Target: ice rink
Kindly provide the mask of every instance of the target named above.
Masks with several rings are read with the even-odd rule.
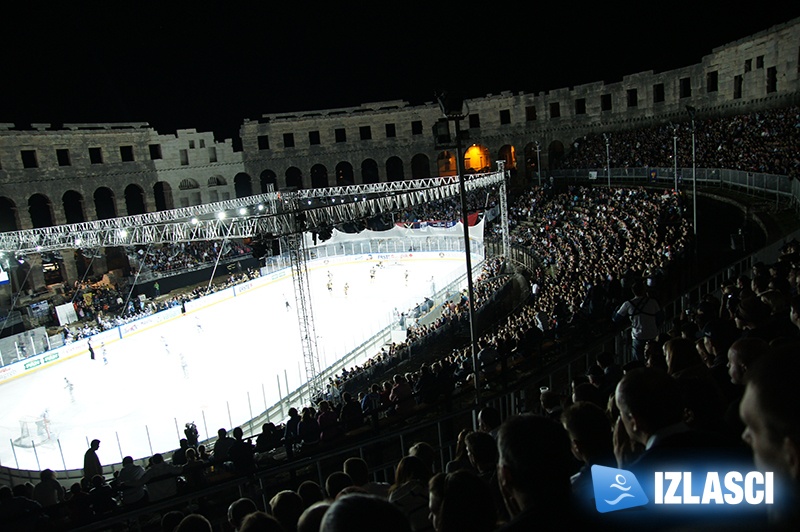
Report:
[[[285,382],[293,391],[305,380],[292,279],[288,276],[259,288],[197,310],[106,345],[94,344],[95,361],[86,353],[44,368],[0,385],[3,412],[0,427],[0,463],[4,466],[38,471],[47,467],[56,470],[82,468],[83,454],[92,438],[102,440],[98,454],[104,464],[119,463],[123,456],[143,457],[177,448],[185,422],[195,421],[202,439],[216,435],[217,428],[241,426],[286,394]],[[405,312],[465,272],[464,260],[431,255],[386,262],[379,269],[377,259],[326,265],[321,261],[309,264],[309,282],[320,361],[325,368],[396,319],[395,311]],[[39,416],[48,411],[50,439],[30,449],[10,443],[20,436],[20,419]],[[332,291],[327,290],[328,278],[332,279]],[[375,267],[375,279],[369,276]]]

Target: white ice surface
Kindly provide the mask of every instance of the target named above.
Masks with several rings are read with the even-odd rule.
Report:
[[[103,464],[117,463],[128,454],[137,459],[176,448],[186,422],[195,421],[202,439],[216,435],[217,428],[241,425],[279,400],[278,379],[284,395],[286,378],[292,391],[305,381],[292,277],[287,278],[198,310],[104,346],[93,343],[97,359],[91,360],[88,354],[77,356],[0,385],[0,462],[3,466],[37,471],[46,468],[57,470],[82,468],[82,456],[92,438],[102,440],[98,454]],[[432,277],[439,289],[464,272],[464,260],[438,258],[427,260],[418,258],[386,263],[371,281],[369,271],[377,261],[309,266],[309,282],[320,361],[325,368],[394,320],[394,310],[405,311],[432,294]],[[38,416],[45,410],[49,411],[51,440],[37,444],[35,449],[12,446],[11,441],[20,436],[19,420],[27,416]],[[333,277],[333,292],[327,291],[328,270]],[[72,393],[66,388],[65,377],[74,385]],[[344,293],[344,283],[350,284],[347,297]],[[103,363],[104,349],[108,363]]]

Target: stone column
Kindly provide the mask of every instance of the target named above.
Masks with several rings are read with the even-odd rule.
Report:
[[[77,270],[77,266],[75,260],[75,254],[76,250],[73,248],[69,248],[61,250],[62,259],[60,266],[63,280],[70,288],[73,287],[76,280],[80,280]]]
[[[28,264],[30,268],[29,278],[30,284],[34,292],[44,289],[46,285],[43,272],[42,258],[40,254],[36,253],[25,256],[25,260]]]
[[[100,255],[92,260],[92,275],[95,277],[102,277],[102,275],[106,273],[108,269],[107,265],[107,261],[105,253],[106,248],[102,248],[96,252]]]

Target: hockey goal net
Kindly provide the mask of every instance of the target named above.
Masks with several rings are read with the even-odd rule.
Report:
[[[19,422],[20,430],[19,437],[13,440],[13,444],[20,447],[32,447],[50,440],[51,439],[50,420],[46,414],[39,416],[27,416],[20,418]]]

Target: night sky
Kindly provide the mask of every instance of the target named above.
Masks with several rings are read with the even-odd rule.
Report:
[[[579,2],[512,2],[481,5],[460,3],[457,9],[409,2],[229,2],[227,7],[211,7],[208,3],[148,2],[63,3],[56,7],[37,5],[5,8],[3,27],[4,57],[0,71],[0,121],[20,124],[79,122],[148,122],[163,134],[183,127],[215,132],[218,139],[236,135],[243,120],[265,114],[353,106],[373,101],[402,100],[415,104],[433,100],[436,89],[459,87],[468,98],[506,91],[538,92],[598,81],[620,81],[623,75],[649,70],[662,71],[697,63],[714,48],[800,16],[799,2],[769,2],[770,12],[750,7],[745,13],[728,2],[674,2],[657,10],[650,2],[614,3],[613,17],[606,6],[583,7]]]

